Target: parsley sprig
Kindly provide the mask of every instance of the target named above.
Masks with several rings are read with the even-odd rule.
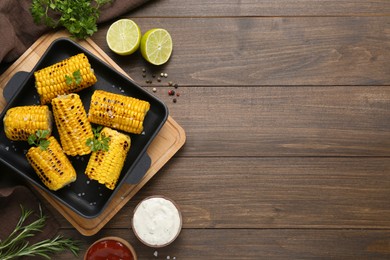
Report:
[[[89,146],[90,147],[92,152],[95,152],[100,150],[104,151],[108,151],[109,147],[110,138],[101,133],[101,131],[103,127],[102,126],[92,127],[94,138],[88,138],[86,142],[87,146]]]
[[[31,145],[36,145],[34,146],[40,147],[41,150],[46,150],[48,147],[50,143],[50,141],[46,139],[49,137],[50,131],[48,130],[37,130],[35,134],[31,134],[28,138],[28,143]]]
[[[66,83],[68,86],[73,84],[74,82],[77,86],[78,85],[82,82],[82,78],[80,70],[77,70],[72,73],[72,76],[66,75],[65,76]]]
[[[97,30],[97,22],[100,15],[100,8],[104,5],[112,1],[113,0],[36,0],[32,0],[32,4],[30,10],[35,23],[38,24],[44,24],[52,28],[65,27],[73,37],[80,39],[84,39],[94,34]]]

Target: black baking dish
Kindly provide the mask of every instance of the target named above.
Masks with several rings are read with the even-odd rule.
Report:
[[[40,69],[82,52],[87,56],[98,80],[96,84],[78,93],[83,101],[86,111],[88,111],[91,96],[94,90],[100,89],[145,100],[152,104],[144,121],[144,133],[140,135],[130,134],[131,140],[131,146],[119,179],[116,188],[112,191],[85,176],[84,171],[90,155],[73,157],[68,156],[77,172],[77,181],[57,191],[52,191],[46,188],[26,160],[25,154],[30,147],[27,142],[19,141],[11,141],[7,139],[3,130],[0,136],[0,160],[9,167],[26,179],[45,191],[83,217],[88,218],[93,218],[98,216],[108,204],[123,183],[137,183],[147,171],[150,165],[150,159],[146,152],[148,147],[160,130],[168,117],[168,110],[165,104],[124,75],[114,69],[78,44],[67,38],[61,38],[54,41],[49,47],[31,72],[19,72],[10,80],[3,93],[8,103],[1,114],[1,128],[4,129],[3,118],[8,109],[15,106],[39,104],[39,97],[34,85],[35,81],[33,72]],[[53,135],[59,140],[57,131],[54,126]]]

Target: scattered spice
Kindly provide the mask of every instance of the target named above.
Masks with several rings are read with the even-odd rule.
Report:
[[[175,96],[175,98],[172,99],[172,102],[175,103],[177,102],[177,98],[176,97],[180,97],[180,93],[174,90],[174,89],[178,89],[179,85],[178,83],[174,83],[173,81],[169,81],[168,83],[167,81],[167,86],[175,88],[173,89],[168,90],[168,95],[171,96]],[[152,78],[156,78],[157,82],[159,82],[159,83],[163,81],[163,78],[167,78],[168,77],[168,73],[164,72],[160,72],[158,77],[156,74],[151,74],[150,77]],[[147,72],[145,68],[142,68],[142,76],[143,78],[147,78],[148,77],[146,72]],[[145,83],[150,84],[154,83],[153,82],[153,80],[149,78],[145,80]],[[153,87],[152,90],[154,93],[157,92],[157,88]]]

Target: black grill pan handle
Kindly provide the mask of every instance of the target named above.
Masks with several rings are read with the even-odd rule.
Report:
[[[150,167],[151,163],[151,159],[149,155],[145,152],[134,167],[131,173],[125,181],[126,183],[131,184],[137,184],[143,177],[146,173]]]
[[[14,74],[14,75],[7,83],[3,90],[3,96],[8,103],[17,92],[24,81],[29,76],[29,72],[21,71],[19,71]]]

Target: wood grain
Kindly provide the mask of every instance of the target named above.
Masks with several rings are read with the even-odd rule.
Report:
[[[170,113],[185,130],[187,137],[185,146],[107,224],[100,232],[91,237],[83,237],[53,208],[55,218],[61,223],[61,233],[82,241],[81,255],[92,242],[103,236],[116,235],[124,238],[134,245],[141,259],[232,259],[390,259],[390,254],[390,163],[390,6],[388,0],[270,0],[226,1],[155,0],[118,18],[131,18],[140,25],[142,32],[152,28],[161,27],[170,31],[174,41],[174,52],[169,62],[164,66],[154,67],[146,63],[139,52],[127,57],[116,56],[108,49],[105,38],[108,27],[115,19],[99,26],[99,31],[92,38],[127,74],[150,91],[155,87],[156,95],[168,105]],[[160,194],[173,198],[183,210],[184,228],[177,241],[170,246],[157,250],[143,246],[135,237],[130,227],[133,209],[146,196]],[[179,84],[177,102],[173,104],[172,97],[167,94],[169,81]],[[159,84],[154,77],[151,85],[144,82],[162,71],[170,75]],[[63,253],[57,259],[72,259],[71,253]],[[143,67],[147,70],[147,78],[142,77]]]
[[[216,17],[233,16],[231,17],[246,16],[260,17],[285,16],[365,16],[390,15],[390,7],[387,0],[313,0],[252,0],[243,1],[233,0],[224,0],[214,1],[200,0],[196,1],[186,0],[155,0],[130,13],[129,15],[139,17],[208,17],[206,16]]]
[[[155,94],[167,103],[170,113],[186,130],[187,137],[187,144],[180,155],[187,156],[390,156],[390,88],[382,86],[339,86],[333,87],[327,86],[307,87],[303,86],[291,87],[250,87],[244,86],[226,87],[179,87],[180,96],[177,103],[172,103],[172,97],[168,96],[166,92],[170,87],[162,86]]]
[[[127,204],[120,211],[107,225],[107,229],[130,227],[133,210],[142,198],[156,194],[160,194],[173,198],[183,211],[183,228],[205,229],[227,229],[231,228],[254,229],[280,228],[289,229],[317,229],[390,229],[390,209],[388,201],[390,194],[389,158],[343,158],[335,157],[323,158],[319,157],[285,158],[238,158],[234,157],[202,158],[185,157],[173,159]],[[70,226],[64,222],[62,226]]]
[[[298,85],[323,86],[338,85],[390,85],[390,16],[380,17],[305,17],[301,18],[291,17],[261,18],[255,17],[250,19],[242,18],[134,18],[144,32],[153,27],[162,27],[170,31],[174,42],[174,52],[167,66],[157,69],[166,71],[176,81],[187,86],[222,86],[231,85],[260,86],[281,85],[285,86]],[[138,82],[145,84],[145,80],[142,76],[142,67],[149,67],[139,53],[130,57],[119,57],[109,50],[105,41],[106,24],[93,38],[108,54]]]
[[[149,248],[139,243],[130,230],[114,229],[109,232],[102,232],[99,237],[111,235],[120,236],[130,242],[136,249],[139,259],[182,259],[261,259],[373,259],[378,260],[388,259],[390,252],[389,247],[390,239],[388,231],[374,230],[358,231],[354,230],[314,229],[309,230],[283,229],[183,229],[179,238],[170,246],[160,249]],[[60,256],[55,259],[75,259],[69,252]],[[83,249],[85,250],[89,242],[84,240]],[[66,232],[66,234],[72,235],[74,233]],[[157,257],[153,256],[157,251]],[[94,242],[90,238],[90,243]]]

